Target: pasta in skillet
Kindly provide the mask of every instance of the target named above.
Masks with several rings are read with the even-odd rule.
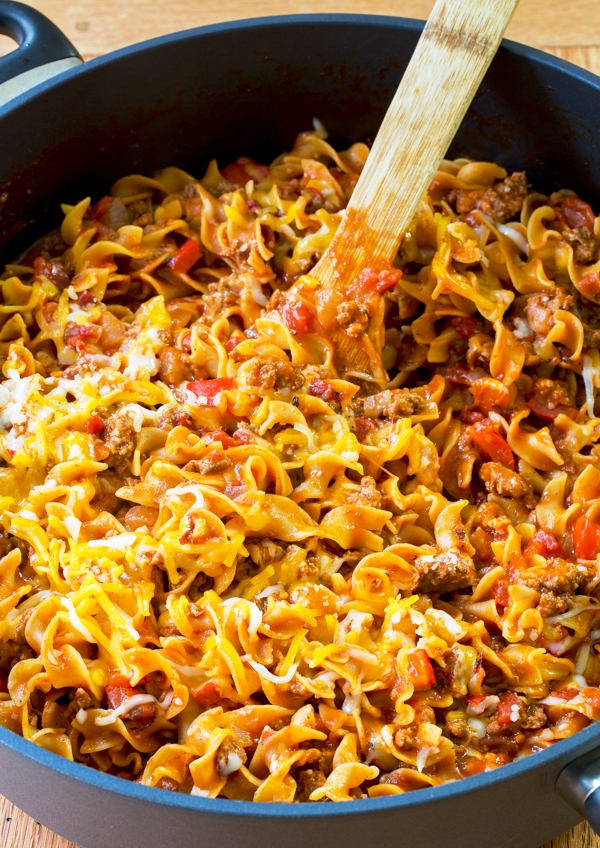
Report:
[[[369,151],[363,143],[337,153],[320,130],[300,135],[293,150],[267,167],[243,157],[220,171],[213,161],[200,182],[177,168],[120,179],[106,198],[64,207],[63,225],[2,274],[0,420],[0,723],[50,752],[146,785],[203,796],[271,802],[338,801],[398,794],[487,771],[552,745],[600,717],[600,418],[595,414],[600,367],[600,218],[569,189],[545,196],[530,189],[525,174],[466,159],[443,162],[405,237],[391,271],[363,273],[329,316],[309,273],[334,234]],[[336,372],[331,323],[355,340],[374,332],[390,382],[380,386]]]

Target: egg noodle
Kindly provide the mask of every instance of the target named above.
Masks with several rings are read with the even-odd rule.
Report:
[[[547,197],[530,189],[525,176],[486,162],[443,161],[390,270],[364,272],[328,301],[309,272],[331,241],[369,151],[362,142],[336,153],[319,123],[268,168],[244,157],[220,171],[213,161],[201,181],[176,168],[119,179],[108,197],[64,207],[64,222],[2,274],[0,422],[0,725],[65,758],[150,786],[202,796],[270,802],[338,800],[394,795],[487,771],[551,745],[600,718],[600,418],[594,417],[600,373],[600,222],[588,204],[566,189]],[[379,351],[390,382],[376,386],[363,374],[339,370],[332,328]]]

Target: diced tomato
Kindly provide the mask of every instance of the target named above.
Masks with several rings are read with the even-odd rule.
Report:
[[[539,554],[547,558],[554,555],[560,555],[562,550],[560,545],[554,536],[542,530],[538,530],[532,540],[527,544],[523,550],[523,555]]]
[[[265,178],[269,172],[268,166],[260,165],[248,157],[241,156],[233,163],[229,164],[222,169],[221,173],[225,179],[237,185],[243,186],[251,179],[258,182]]]
[[[215,379],[191,382],[187,384],[187,389],[196,395],[201,406],[214,406],[216,397],[220,392],[234,388],[236,381],[232,378],[219,378]]]
[[[472,441],[493,461],[499,462],[511,470],[515,470],[515,462],[513,453],[504,437],[499,434],[494,428],[488,418],[471,425],[469,431]]]
[[[97,298],[91,291],[87,290],[81,293],[78,298],[79,305],[84,308],[90,305],[97,303]]]
[[[201,258],[202,254],[197,241],[193,239],[187,239],[178,249],[167,263],[170,269],[178,273],[187,273],[197,261]]]
[[[244,340],[240,337],[231,337],[225,344],[224,346],[227,352],[229,353],[238,345]]]
[[[69,323],[66,326],[63,337],[66,344],[79,352],[83,351],[88,343],[94,343],[100,340],[102,330],[98,325],[92,324],[81,325]]]
[[[310,331],[312,316],[308,307],[300,300],[294,300],[286,299],[280,308],[283,321],[286,326],[294,333],[305,334]]]
[[[507,692],[500,697],[497,710],[496,719],[499,724],[510,724],[515,722],[512,716],[514,707],[519,706],[519,713],[522,706],[522,701],[515,693]],[[514,712],[516,715],[516,710]]]
[[[494,586],[491,592],[491,597],[495,600],[497,605],[506,608],[510,601],[510,597],[508,593],[508,582],[503,579],[499,579]]]
[[[372,419],[357,417],[354,420],[357,438],[362,443],[368,434],[378,429],[377,424]]]
[[[476,706],[480,704],[490,696],[487,694],[479,694],[475,695],[467,695],[466,700],[471,706]]]
[[[234,440],[239,444],[250,444],[254,442],[254,435],[250,431],[244,430],[238,430],[234,435]]]
[[[242,165],[255,181],[259,181],[269,175],[270,167],[258,163],[254,160],[245,156],[241,156],[236,160],[237,164]]]
[[[577,285],[578,290],[588,299],[597,302],[600,298],[600,273],[597,271],[593,271],[580,279]]]
[[[99,415],[92,414],[88,420],[85,427],[87,433],[96,436],[101,436],[104,430],[104,423],[102,419]]]
[[[435,683],[435,674],[429,656],[425,650],[417,648],[408,655],[406,666],[409,680],[417,691],[428,688]]]
[[[575,523],[573,535],[573,542],[576,555],[578,559],[589,560],[593,560],[600,552],[600,525],[590,520],[585,515],[579,517]]]
[[[222,694],[218,685],[215,681],[209,680],[199,687],[192,690],[192,695],[196,701],[204,707],[208,707],[213,705],[222,699]]]
[[[89,208],[86,214],[87,219],[96,220],[101,218],[108,212],[112,205],[114,200],[113,196],[104,196],[96,203]]]
[[[591,232],[593,231],[595,219],[594,213],[591,207],[588,203],[573,195],[568,195],[562,203],[562,211],[567,220],[568,224],[571,228],[584,228]]]
[[[132,687],[129,679],[118,672],[113,672],[109,677],[106,687],[106,694],[109,704],[112,709],[116,709],[129,698],[136,694],[136,690]]]
[[[558,691],[553,691],[551,694],[556,697],[558,697],[567,701],[571,700],[579,694],[579,690],[572,687],[571,687]]]
[[[467,777],[483,773],[486,769],[486,762],[483,758],[470,756],[464,758],[464,760],[460,761],[459,769],[462,776]]]
[[[249,174],[243,166],[237,163],[231,163],[221,170],[221,174],[226,180],[236,185],[242,186],[246,184],[251,178]]]
[[[207,431],[203,432],[203,436],[209,443],[217,442],[221,442],[224,450],[239,445],[240,442],[230,436],[222,430],[214,430],[212,431]]]
[[[138,694],[143,694],[139,688],[132,687],[128,678],[114,671],[109,677],[106,687],[106,694],[109,705],[112,709],[116,709],[129,699]],[[157,714],[156,705],[152,703],[145,703],[134,706],[121,716],[125,720],[135,723],[136,728],[144,728],[152,724]],[[140,684],[146,682],[141,679]]]
[[[581,694],[583,695],[585,699],[592,707],[596,711],[600,711],[600,690],[597,688],[586,687],[581,690]]]
[[[339,396],[339,394],[334,388],[329,380],[316,379],[312,379],[309,384],[308,388],[311,395],[318,397],[326,401],[332,400]]]
[[[357,280],[356,279],[351,287],[363,293],[376,292],[382,294],[395,287],[395,286],[402,276],[402,270],[391,268],[378,271],[367,268],[362,271]]]
[[[556,405],[551,407],[542,399],[536,396],[533,396],[526,401],[527,405],[535,415],[544,420],[552,421],[561,413],[566,415],[574,420],[576,420],[579,411],[575,408],[564,405]]]
[[[181,409],[177,410],[174,410],[172,414],[173,418],[173,422],[175,426],[181,426],[191,430],[195,430],[195,425],[193,419],[189,413]]]

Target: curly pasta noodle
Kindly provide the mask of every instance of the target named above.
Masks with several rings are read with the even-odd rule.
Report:
[[[177,168],[119,179],[109,197],[65,207],[61,230],[43,239],[2,274],[0,420],[0,725],[61,756],[142,784],[209,797],[263,801],[338,801],[403,793],[486,771],[546,747],[600,718],[600,418],[595,417],[600,379],[600,219],[570,190],[546,196],[531,191],[524,174],[465,159],[444,162],[407,233],[392,270],[364,273],[333,299],[323,296],[309,272],[332,238],[369,151],[363,143],[337,153],[318,131],[301,134],[293,150],[266,167],[244,157],[220,171],[214,161],[200,182]],[[377,342],[390,381],[383,387],[336,372],[332,329]]]

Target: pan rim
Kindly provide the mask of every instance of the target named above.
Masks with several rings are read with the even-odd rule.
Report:
[[[58,88],[78,76],[92,73],[106,65],[128,59],[160,46],[193,40],[231,31],[268,29],[284,26],[318,26],[324,24],[343,24],[349,26],[377,26],[412,31],[416,34],[421,32],[426,22],[420,19],[382,15],[347,13],[316,13],[257,17],[229,21],[183,30],[136,43],[94,58],[76,67],[71,68],[37,85],[16,97],[0,108],[0,118],[44,96],[54,88]],[[600,90],[600,76],[552,54],[509,39],[502,39],[499,53],[507,52],[551,67],[559,72]]]
[[[132,782],[97,770],[83,764],[65,759],[38,746],[8,729],[0,727],[0,748],[7,747],[19,755],[66,777],[94,788],[168,808],[185,809],[203,814],[266,817],[270,819],[297,818],[318,818],[343,815],[357,816],[379,812],[400,810],[408,806],[424,805],[484,790],[539,769],[544,775],[553,762],[563,760],[559,770],[578,757],[598,747],[600,760],[600,723],[594,723],[570,737],[559,741],[549,748],[526,756],[490,771],[455,781],[394,796],[360,799],[355,802],[331,804],[295,804],[240,801],[218,798],[210,798],[170,792]],[[550,793],[554,788],[554,784],[546,786]]]
[[[267,803],[213,799],[168,792],[130,782],[63,758],[34,744],[5,728],[0,727],[0,748],[7,747],[19,755],[66,777],[95,788],[169,808],[185,809],[203,814],[263,817],[271,819],[296,818],[316,818],[346,815],[358,816],[380,812],[401,810],[407,806],[422,805],[486,789],[538,769],[543,772],[550,765],[562,760],[562,768],[571,760],[595,748],[600,748],[600,724],[595,723],[567,739],[561,740],[551,747],[491,771],[457,781],[401,795],[370,799],[348,804],[299,804]],[[163,45],[183,42],[228,32],[265,29],[287,26],[317,27],[323,24],[343,24],[349,26],[376,26],[420,33],[426,22],[417,19],[382,15],[330,13],[285,15],[235,20],[189,29],[143,41],[103,55],[68,70],[28,90],[0,108],[0,118],[31,104],[78,76],[91,73],[111,63],[123,61]],[[573,78],[600,91],[600,77],[565,60],[544,51],[503,38],[500,50],[553,68],[562,75]]]

